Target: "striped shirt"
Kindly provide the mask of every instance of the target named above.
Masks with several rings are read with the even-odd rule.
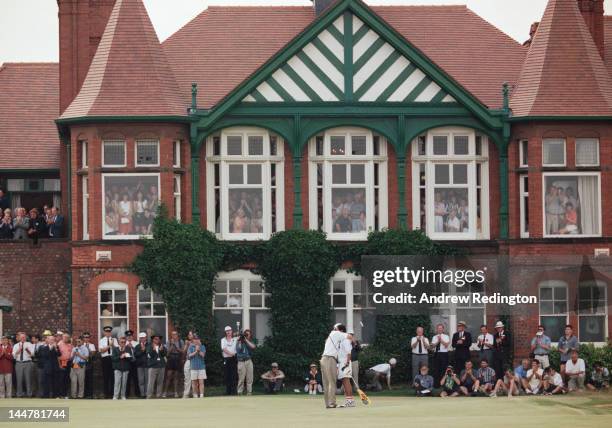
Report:
[[[200,370],[205,370],[205,360],[203,356],[198,353],[194,355],[189,357],[190,363],[190,369],[195,371]],[[196,350],[196,344],[191,344],[188,349],[187,353],[190,354],[194,353]],[[206,350],[205,345],[201,344],[200,347],[200,351],[205,352]]]
[[[477,376],[481,384],[492,383],[494,382],[495,378],[495,371],[490,367],[485,367],[487,368],[482,368],[478,369],[478,374]]]

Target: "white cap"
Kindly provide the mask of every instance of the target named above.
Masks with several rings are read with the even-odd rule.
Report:
[[[227,332],[227,331],[231,331],[232,329],[232,327],[230,326],[226,326],[224,330]]]
[[[342,323],[336,323],[335,325],[334,323],[333,330],[337,330],[338,328],[341,324]]]
[[[392,365],[396,365],[397,363],[397,362],[396,358],[392,358],[389,360],[389,364]]]
[[[138,337],[141,338],[146,338],[147,336],[148,335],[144,332],[140,332],[142,333],[139,333]]]
[[[502,328],[504,327],[504,323],[501,321],[497,321],[496,325],[495,323],[495,328]]]

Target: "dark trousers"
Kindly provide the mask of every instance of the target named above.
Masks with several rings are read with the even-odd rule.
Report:
[[[224,358],[224,380],[226,387],[226,395],[237,395],[237,360],[236,356],[231,358]]]
[[[466,354],[455,354],[455,359],[454,370],[458,373],[460,373],[465,367],[465,363],[470,360],[470,358],[469,354],[465,355]]]
[[[42,391],[43,389],[43,398],[55,398],[59,396],[56,390],[56,384],[57,370],[47,368],[47,369],[42,370],[43,386]]]
[[[433,373],[434,381],[434,385],[443,377],[447,367],[448,367],[449,361],[448,352],[436,352],[433,357],[434,369]]]
[[[39,398],[43,398],[45,397],[44,393],[45,376],[45,372],[43,367],[38,367],[37,374],[37,385],[38,383],[37,396]]]
[[[94,395],[94,384],[93,386],[94,372],[93,362],[86,364],[85,376],[84,397],[87,398],[92,399]]]
[[[114,391],[114,374],[112,366],[112,360],[110,356],[108,357],[104,357],[101,359],[103,376],[103,386],[104,394],[105,398],[109,399],[113,397]]]
[[[60,368],[56,371],[55,382],[55,387],[56,395],[60,397],[67,397],[69,389],[68,384],[69,386],[69,368],[68,367],[64,368]]]
[[[504,375],[504,371],[503,369],[505,358],[505,354],[501,352],[495,351],[493,355],[493,368],[495,371],[497,380],[498,379],[503,379]]]
[[[126,397],[130,396],[131,385],[133,385],[134,396],[138,397],[142,394],[140,394],[137,369],[136,363],[131,363],[128,378],[126,390]]]

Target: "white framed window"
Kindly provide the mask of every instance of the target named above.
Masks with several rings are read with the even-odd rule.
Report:
[[[86,169],[84,168],[88,168],[88,142],[85,140],[83,140],[78,143],[80,143],[81,157],[81,168]]]
[[[142,140],[137,140],[135,146],[135,151],[136,167],[156,167],[160,165],[159,158],[159,151],[160,149],[158,140],[148,139]]]
[[[592,237],[601,236],[601,209],[600,172],[584,172],[556,173],[543,173],[543,207],[544,237]]]
[[[529,238],[529,186],[528,175],[519,175],[519,188],[520,210],[520,238]]]
[[[519,167],[524,168],[528,167],[528,140],[519,140]]]
[[[568,287],[566,282],[558,280],[549,280],[539,283],[539,312],[540,324],[544,326],[548,336],[555,340],[563,335],[565,327],[568,322]]]
[[[583,281],[579,283],[578,290],[579,305],[578,310],[578,318],[579,328],[578,335],[580,342],[591,342],[602,343],[606,342],[608,336],[607,299],[607,284],[602,281]]]
[[[566,166],[566,143],[565,139],[544,139],[542,143],[542,165],[546,167],[562,167]]]
[[[176,220],[179,222],[181,221],[181,206],[182,202],[181,193],[181,176],[175,173],[173,181],[173,193],[174,211]]]
[[[181,166],[181,141],[179,140],[175,140],[173,146],[173,167],[176,168],[180,168]]]
[[[367,130],[358,128],[338,128],[329,130],[311,139],[309,146],[309,175],[310,183],[317,183],[310,186],[310,199],[309,213],[310,229],[324,230],[332,240],[365,240],[369,231],[386,229],[388,222],[387,197],[387,147],[385,139]]]
[[[599,166],[599,140],[594,138],[580,138],[575,140],[575,162],[577,167],[590,167]]]
[[[284,230],[284,172],[283,141],[279,137],[259,128],[229,128],[210,138],[207,147],[207,183],[213,183],[207,186],[208,230],[215,231],[222,239],[235,240],[248,240],[267,239],[277,231]]]
[[[218,336],[223,336],[223,328],[228,325],[235,330],[251,329],[254,337],[260,343],[272,333],[269,325],[270,313],[268,302],[270,294],[266,292],[264,284],[260,276],[246,270],[238,270],[230,272],[221,272],[214,285],[213,309],[214,313]]]
[[[455,240],[476,239],[489,239],[488,141],[486,137],[476,134],[474,130],[459,128],[438,128],[418,138],[412,146],[413,154],[413,224],[415,229],[423,229],[433,239]]]
[[[83,236],[83,240],[89,240],[89,219],[88,215],[89,207],[89,182],[87,176],[82,176],[82,218]]]
[[[138,239],[151,236],[154,218],[156,217],[161,198],[160,191],[160,173],[114,173],[102,175],[102,193],[104,200],[102,205],[103,239],[113,240],[130,239]]]
[[[360,276],[348,272],[340,269],[330,280],[330,286],[329,293],[331,306],[335,323],[342,323],[347,327],[347,331],[353,331],[360,342],[365,343],[370,343],[374,340],[375,332],[375,314],[373,308],[369,303],[367,286]]]
[[[115,338],[122,336],[128,328],[129,324],[128,287],[126,284],[119,282],[106,282],[101,284],[98,289],[98,312],[99,324],[98,337],[102,336],[104,327],[109,326],[113,327],[112,334]]]
[[[102,167],[124,167],[127,165],[126,156],[126,144],[124,140],[104,140],[102,143]]]
[[[168,327],[168,318],[165,304],[161,296],[150,289],[142,287],[142,285],[138,287],[138,324],[137,326],[138,332],[146,332],[150,338],[153,334],[161,335],[165,338],[168,338],[167,325]]]

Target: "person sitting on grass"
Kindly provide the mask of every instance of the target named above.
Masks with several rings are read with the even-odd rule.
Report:
[[[493,389],[495,385],[496,378],[495,371],[488,365],[488,361],[484,358],[481,362],[481,366],[477,372],[477,376],[479,384],[479,392],[489,395]]]
[[[322,378],[317,366],[314,362],[310,366],[309,371],[305,374],[304,379],[306,383],[304,390],[306,392],[310,395],[316,395],[318,391],[318,393],[322,393],[323,390],[322,385]]]
[[[193,398],[199,397],[200,398],[204,398],[204,390],[205,386],[204,383],[207,378],[205,362],[206,347],[201,343],[201,339],[197,334],[193,334],[192,342],[189,346],[186,354],[187,358],[190,362],[190,377],[192,384]]]
[[[444,375],[440,381],[440,385],[442,388],[442,392],[440,393],[440,397],[455,397],[459,396],[460,392],[460,381],[454,371],[453,366],[449,365],[446,370]]]
[[[415,376],[414,380],[413,385],[415,389],[417,397],[432,396],[432,391],[434,387],[434,381],[433,377],[428,374],[430,368],[425,364],[420,367],[420,373]]]
[[[584,360],[578,357],[578,353],[576,350],[572,350],[570,360],[567,361],[565,365],[565,373],[568,379],[568,391],[571,392],[576,391],[580,392],[584,390],[585,376],[586,371],[585,366]]]
[[[551,365],[544,370],[543,389],[544,395],[549,395],[564,394],[565,390],[562,377]]]
[[[524,359],[521,361],[521,365],[517,366],[514,370],[515,381],[518,387],[520,392],[522,389],[525,393],[528,388],[526,378],[531,365],[530,359]]]
[[[281,391],[283,386],[283,381],[285,377],[284,373],[279,369],[278,363],[271,363],[271,370],[268,371],[261,375],[261,380],[262,378],[264,384],[265,392],[269,394],[274,394]]]
[[[609,387],[609,381],[610,377],[609,370],[599,361],[595,361],[593,370],[591,374],[591,378],[587,384],[587,388],[592,391],[598,391],[607,390]]]
[[[525,392],[529,395],[538,395],[542,386],[543,375],[543,371],[540,367],[540,361],[533,359],[532,362],[532,367],[527,373],[524,384]]]
[[[519,395],[519,386],[514,373],[511,368],[507,368],[504,375],[503,379],[498,379],[490,397],[497,397],[498,392],[506,392],[508,397],[508,398]]]
[[[473,363],[468,360],[465,364],[465,368],[460,374],[460,392],[466,396],[475,395],[479,388],[479,382],[478,378],[477,373],[473,368]]]
[[[391,369],[395,367],[398,361],[394,358],[391,358],[388,363],[379,364],[367,370],[365,374],[367,382],[367,389],[377,391],[382,391],[381,379],[385,378],[388,389],[391,390]]]

